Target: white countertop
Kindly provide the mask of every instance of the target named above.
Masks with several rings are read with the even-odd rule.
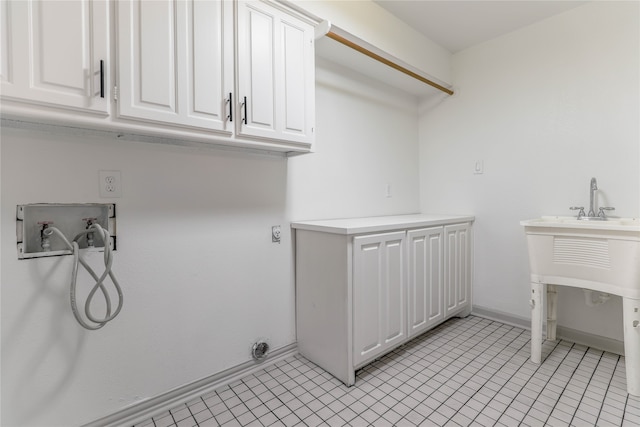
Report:
[[[437,226],[447,224],[469,222],[474,221],[475,217],[470,215],[451,215],[429,214],[412,214],[408,215],[401,215],[370,217],[339,219],[300,221],[292,222],[291,227],[295,229],[325,232],[330,233],[347,235],[386,231],[391,231],[403,229]]]

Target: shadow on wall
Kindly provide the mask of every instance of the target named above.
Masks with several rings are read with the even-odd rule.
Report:
[[[55,406],[62,390],[72,381],[74,369],[76,367],[86,341],[86,332],[73,323],[68,314],[70,310],[69,300],[70,256],[48,259],[46,263],[39,260],[21,260],[20,264],[37,264],[29,266],[30,280],[20,286],[31,287],[28,299],[15,311],[21,314],[10,322],[3,319],[3,365],[15,367],[13,373],[18,379],[16,388],[11,391],[13,411],[17,412],[17,417],[28,422],[38,413],[34,408],[46,408]],[[37,323],[44,332],[39,338],[28,333],[26,326],[31,323]],[[54,372],[46,368],[53,360],[59,361]],[[23,340],[28,340],[29,352],[18,352],[25,344]],[[39,393],[33,393],[34,388]]]

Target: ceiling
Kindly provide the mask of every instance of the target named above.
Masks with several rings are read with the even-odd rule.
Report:
[[[373,0],[379,5],[436,43],[453,53],[521,28],[586,3],[586,1],[570,0],[533,0],[498,1],[470,0]]]

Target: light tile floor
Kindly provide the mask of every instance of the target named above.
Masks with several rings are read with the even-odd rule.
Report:
[[[347,387],[304,357],[297,355],[185,404],[171,409],[135,427],[286,426],[533,426],[640,426],[640,399],[626,393],[625,357],[564,341],[544,342],[543,347],[543,364],[537,365],[530,362],[530,333],[526,330],[474,316],[463,319],[452,319],[358,371],[355,387]]]

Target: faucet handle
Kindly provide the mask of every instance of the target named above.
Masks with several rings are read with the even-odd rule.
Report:
[[[577,218],[579,219],[585,216],[585,214],[584,207],[571,207],[568,209],[573,210],[579,210]]]
[[[606,218],[605,211],[612,211],[616,209],[613,207],[600,207],[598,217],[602,218]]]

